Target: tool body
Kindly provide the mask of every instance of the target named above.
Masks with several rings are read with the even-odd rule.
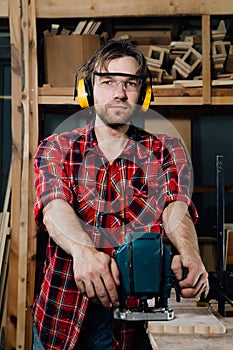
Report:
[[[116,214],[102,211],[99,215],[97,225],[105,237],[115,249],[115,257],[120,273],[120,281],[119,292],[120,306],[114,313],[114,318],[127,321],[154,320],[170,320],[174,318],[174,311],[168,305],[168,301],[172,287],[176,288],[177,300],[179,302],[179,286],[177,281],[171,271],[171,262],[172,256],[171,252],[162,241],[160,232],[134,232],[125,234],[125,241],[122,245],[118,245],[118,242],[112,236],[110,237],[102,226],[102,219],[104,215],[114,215],[123,221],[123,219]],[[150,307],[147,301],[150,300]],[[132,307],[132,301],[135,301]]]

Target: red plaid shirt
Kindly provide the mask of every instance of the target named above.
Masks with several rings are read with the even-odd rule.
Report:
[[[191,166],[183,146],[179,139],[163,135],[153,135],[131,125],[128,132],[129,140],[127,145],[121,155],[110,164],[99,149],[94,130],[94,120],[84,128],[57,135],[53,135],[42,141],[35,155],[36,191],[36,200],[34,208],[34,214],[37,223],[42,226],[42,210],[47,203],[56,198],[62,198],[72,206],[86,231],[98,247],[111,255],[112,249],[107,248],[96,225],[96,218],[101,211],[107,211],[116,213],[128,221],[123,230],[122,223],[118,218],[108,215],[104,223],[108,234],[113,235],[121,244],[124,239],[124,231],[162,232],[162,211],[172,201],[180,200],[185,202],[189,205],[193,218],[197,218],[197,212],[191,201]],[[47,249],[42,286],[34,304],[33,312],[40,340],[46,349],[74,349],[86,311],[89,299],[77,290],[73,276],[72,263],[72,258],[49,238]],[[135,349],[133,344],[134,334],[137,330],[132,322],[119,322],[114,326],[113,345],[113,350]]]

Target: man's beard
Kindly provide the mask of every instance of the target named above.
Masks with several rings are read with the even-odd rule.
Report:
[[[128,111],[129,112],[124,114],[118,113],[117,113],[114,115],[108,115],[108,111],[104,109],[96,107],[96,112],[104,124],[115,130],[121,129],[121,128],[130,123],[131,120],[133,115],[134,110]],[[114,122],[114,117],[117,120],[115,121]]]
[[[129,123],[107,123],[107,124],[110,128],[114,130],[118,130],[125,126],[125,125]]]

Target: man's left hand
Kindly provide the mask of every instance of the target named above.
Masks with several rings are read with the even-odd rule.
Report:
[[[181,296],[185,298],[199,298],[204,291],[207,296],[209,289],[208,274],[200,258],[195,256],[187,255],[182,256],[180,255],[175,255],[173,258],[171,267],[174,274],[179,282],[179,285],[181,289]],[[187,276],[183,280],[183,268],[187,268],[188,272]]]

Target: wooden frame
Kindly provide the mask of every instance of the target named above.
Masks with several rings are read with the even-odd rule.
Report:
[[[164,1],[154,0],[148,4],[147,1],[135,0],[129,0],[126,2],[111,0],[104,1],[100,0],[91,0],[81,1],[69,0],[65,2],[62,0],[57,0],[52,2],[48,0],[36,1],[36,9],[37,17],[46,18],[57,17],[55,18],[64,17],[62,18],[71,17],[105,17],[126,16],[130,14],[132,16],[151,16],[151,14],[155,14],[159,16],[170,15],[183,15],[187,14],[192,15],[200,15],[207,14],[212,15],[216,14],[217,15],[233,13],[233,4],[231,0],[224,0],[224,3],[216,1],[208,0],[203,1],[199,0],[189,2],[185,0],[162,0]]]
[[[170,0],[154,0],[148,7],[146,1],[136,0],[129,0],[126,2],[111,0],[104,1],[100,0],[90,0],[82,1],[68,0],[65,2],[61,0],[52,1],[48,0],[36,0],[36,17],[41,18],[60,18],[87,17],[110,17],[131,15],[132,16],[151,16],[153,13],[159,16],[188,15],[225,15],[233,13],[233,4],[232,0],[217,1],[207,0],[206,1],[200,0],[189,2],[185,0],[175,0],[171,2]],[[1,0],[0,17],[8,17],[8,3],[12,0]]]
[[[12,92],[12,176],[13,180],[12,185],[11,212],[11,237],[8,282],[8,295],[6,335],[6,349],[30,349],[32,340],[32,316],[31,311],[34,291],[35,259],[34,259],[36,243],[36,227],[32,213],[33,191],[33,155],[38,143],[38,113],[37,64],[35,10],[35,1],[31,0],[29,5],[27,0],[11,0],[9,3],[9,17],[11,37]]]
[[[33,172],[32,159],[38,140],[38,103],[74,104],[71,92],[62,88],[55,91],[41,89],[38,96],[37,68],[36,18],[68,18],[83,17],[94,18],[103,17],[148,16],[154,15],[159,16],[188,15],[202,15],[203,79],[203,87],[194,89],[175,89],[166,91],[166,88],[154,88],[157,94],[154,104],[160,105],[233,104],[232,89],[229,93],[225,90],[223,96],[220,90],[211,89],[210,62],[210,15],[227,15],[233,13],[233,4],[232,0],[221,2],[211,0],[190,2],[186,0],[153,0],[148,7],[147,1],[135,0],[130,0],[126,2],[113,0],[89,0],[81,1],[69,0],[65,2],[61,0],[33,0],[29,2],[25,0],[1,0],[0,17],[5,18],[9,17],[11,34],[12,60],[12,131],[13,141],[12,174],[14,180],[12,184],[11,228],[12,226],[10,256],[10,266],[8,282],[7,340],[6,349],[31,349],[31,311],[34,289],[34,282],[36,230],[32,213],[33,191]]]

